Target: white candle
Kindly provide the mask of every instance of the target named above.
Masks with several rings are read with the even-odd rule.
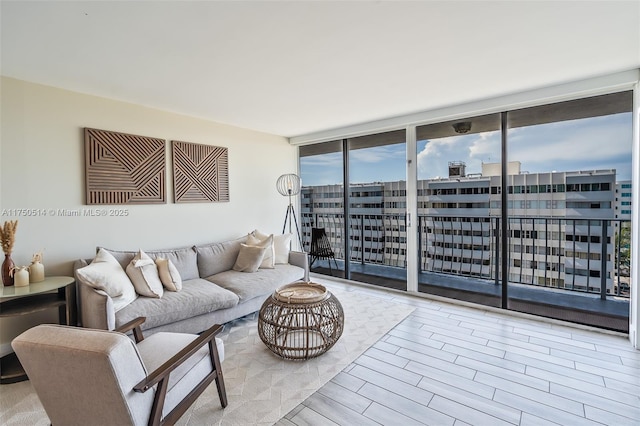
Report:
[[[15,270],[14,275],[14,283],[15,287],[21,287],[28,286],[29,284],[29,275],[28,268],[25,266],[21,267],[17,267]]]

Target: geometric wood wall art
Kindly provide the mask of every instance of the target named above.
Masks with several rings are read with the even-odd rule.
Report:
[[[151,204],[166,203],[166,145],[165,140],[161,139],[102,130],[85,128],[84,134],[85,150],[85,174],[86,204]]]
[[[173,174],[174,190],[174,202],[178,203],[201,202],[224,202],[229,201],[228,148],[186,142],[172,141]]]

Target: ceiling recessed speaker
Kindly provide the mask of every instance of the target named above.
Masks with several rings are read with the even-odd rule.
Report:
[[[452,126],[455,132],[459,134],[463,134],[468,133],[471,129],[471,122],[457,122],[459,123],[454,123]]]

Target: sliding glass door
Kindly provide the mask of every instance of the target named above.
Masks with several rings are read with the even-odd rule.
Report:
[[[417,183],[419,260],[418,291],[621,331],[627,331],[630,287],[629,243],[631,212],[631,146],[632,140],[631,91],[612,94],[421,126],[417,128],[418,179]]]
[[[623,92],[516,110],[508,113],[507,151],[510,163],[516,168],[508,177],[509,252],[508,279],[510,286],[508,305],[511,309],[627,332],[629,307],[629,266],[625,251],[628,243],[631,215],[630,191],[631,175],[632,123],[632,92]]]
[[[500,306],[499,257],[495,256],[499,229],[500,207],[493,202],[498,194],[501,171],[501,147],[500,114],[485,115],[420,126],[416,128],[417,150],[417,195],[419,260],[418,265],[418,291],[493,306]]]
[[[348,225],[350,251],[349,262],[349,272],[352,280],[388,287],[406,290],[407,243],[406,238],[406,132],[402,130],[358,137],[348,139],[348,170],[349,182]]]
[[[339,140],[301,147],[299,151],[302,186],[301,193],[301,228],[304,250],[310,254],[310,269],[314,272],[344,277],[345,242],[344,195],[343,141]]]
[[[302,181],[301,217],[304,248],[310,253],[311,271],[399,289],[406,289],[406,164],[405,130],[328,142],[300,147],[300,166]]]

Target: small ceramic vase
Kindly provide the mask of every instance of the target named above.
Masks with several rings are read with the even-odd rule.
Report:
[[[29,271],[28,271],[31,283],[42,282],[45,278],[44,267],[40,261],[33,261],[29,267]]]

